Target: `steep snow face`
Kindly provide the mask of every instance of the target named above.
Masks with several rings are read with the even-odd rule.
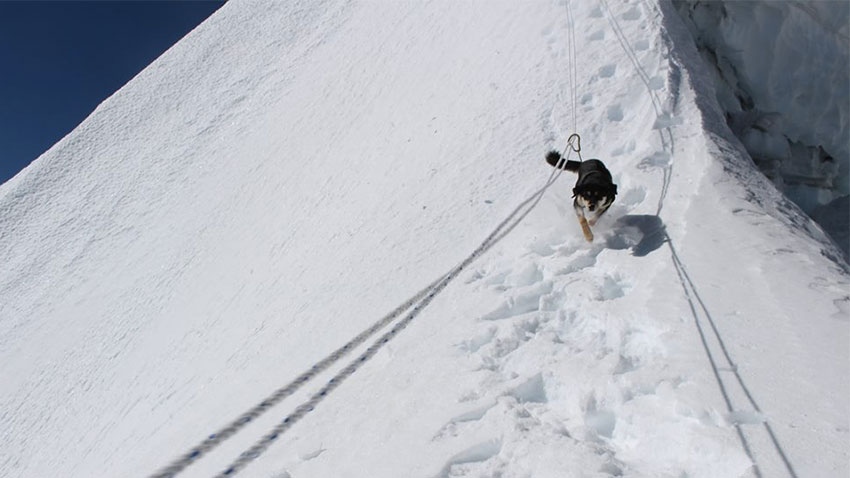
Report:
[[[685,19],[715,78],[718,100],[725,110],[730,127],[741,140],[760,169],[785,193],[828,231],[846,254],[850,254],[850,209],[847,204],[850,191],[850,29],[850,3],[829,1],[747,2],[708,2],[689,0],[677,2],[679,12]]]
[[[287,2],[231,1],[97,109],[82,125],[0,190],[0,476],[150,476],[180,455],[202,456],[179,476],[210,476],[243,464],[245,477],[657,477],[845,476],[848,472],[850,297],[847,266],[818,227],[756,170],[727,125],[711,78],[681,20],[668,2],[365,2],[304,0]],[[570,205],[574,178],[565,173],[539,195],[552,171],[542,159],[548,148],[561,148],[573,130],[581,134],[583,156],[603,159],[612,172],[620,195],[587,244]],[[212,450],[194,448],[253,408],[240,431]],[[271,430],[295,422],[260,445],[264,452],[241,455]],[[386,316],[391,324],[365,335]]]

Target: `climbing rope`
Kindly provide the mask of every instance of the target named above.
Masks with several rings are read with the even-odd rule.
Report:
[[[577,153],[578,157],[579,157],[579,161],[583,161],[581,154],[581,139],[579,133],[574,133],[570,135],[567,141],[567,147],[571,150]],[[560,168],[563,163],[559,162],[557,167]]]
[[[410,324],[450,282],[475,260],[495,245],[523,220],[535,207],[545,192],[557,179],[561,173],[562,169],[555,169],[541,188],[524,201],[488,235],[486,239],[463,261],[440,279],[430,291],[407,315],[387,332],[370,345],[365,352],[351,362],[333,377],[317,392],[287,416],[270,431],[229,465],[217,478],[231,477],[261,454],[279,437],[312,410],[346,379],[377,353],[379,349],[387,343]],[[558,164],[567,161],[571,151],[580,152],[580,136],[574,133],[568,140],[567,144],[569,148]]]
[[[164,468],[150,477],[152,478],[163,478],[172,477],[206,454],[278,403],[295,392],[315,376],[328,368],[387,325],[418,301],[422,299],[442,278],[433,282],[381,319],[308,369],[286,385],[280,388],[256,405],[222,428],[209,435],[207,438]]]
[[[578,106],[577,97],[577,68],[575,30],[574,19],[571,8],[571,1],[566,1],[568,32],[569,36],[568,45],[568,62],[571,90],[571,98],[573,117],[573,131],[578,131],[577,120],[577,110]]]
[[[560,167],[566,162],[573,151],[580,155],[580,135],[573,134],[568,138],[565,153],[542,187],[521,203],[501,222],[469,256],[447,273],[424,288],[391,312],[281,388],[225,426],[210,435],[200,443],[181,455],[166,467],[152,475],[151,478],[172,478],[260,416],[285,398],[291,395],[313,378],[337,362],[380,330],[388,325],[405,311],[413,307],[408,314],[391,329],[376,340],[360,355],[334,376],[319,390],[228,466],[218,477],[231,477],[266,450],[268,446],[312,410],[329,394],[418,316],[431,301],[462,271],[515,228],[537,205],[545,192],[557,179],[563,171]]]

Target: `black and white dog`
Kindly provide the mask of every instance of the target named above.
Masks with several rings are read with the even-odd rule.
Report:
[[[588,242],[592,242],[593,235],[590,229],[612,204],[617,193],[617,187],[613,182],[610,172],[600,160],[592,159],[585,161],[562,160],[562,156],[558,151],[552,150],[545,157],[547,163],[554,167],[577,173],[578,178],[573,191],[573,205],[585,237]]]

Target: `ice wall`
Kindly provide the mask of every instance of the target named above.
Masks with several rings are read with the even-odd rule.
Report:
[[[850,2],[818,1],[794,2],[723,2],[686,0],[673,2],[693,35],[699,49],[715,74],[718,100],[727,113],[727,123],[745,146],[756,164],[783,192],[824,227],[846,254],[850,254],[850,212],[848,196],[850,189],[850,131],[850,80],[847,49],[850,44]]]

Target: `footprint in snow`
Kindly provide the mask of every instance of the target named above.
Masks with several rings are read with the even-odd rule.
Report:
[[[604,408],[600,408],[596,400],[595,396],[591,395],[584,408],[584,421],[588,431],[588,438],[593,439],[599,437],[611,438],[616,425],[617,419],[616,414],[611,411]]]
[[[458,346],[462,350],[471,353],[475,353],[484,346],[492,342],[496,335],[497,331],[497,327],[489,327],[487,331],[472,338],[464,341]]]
[[[628,283],[618,276],[605,276],[602,284],[599,290],[599,300],[605,301],[620,298],[624,296],[627,289],[631,287]]]
[[[655,91],[660,90],[665,88],[666,84],[665,79],[659,76],[653,76],[649,81],[649,88]]]
[[[831,317],[838,320],[846,322],[850,322],[850,297],[845,297],[843,298],[835,299],[833,303],[837,310]]]
[[[629,11],[625,12],[622,16],[623,19],[628,21],[632,21],[637,20],[641,18],[641,14],[637,7],[632,7]]]
[[[449,478],[452,474],[452,468],[459,465],[482,462],[486,461],[495,456],[501,451],[502,441],[495,438],[487,441],[476,444],[456,454],[447,460],[441,471],[433,478]]]
[[[483,269],[478,269],[473,272],[470,275],[465,281],[466,284],[470,284],[478,282],[485,286],[495,287],[499,290],[504,290],[504,285],[505,279],[511,271],[507,270],[496,273],[487,273],[487,271]]]
[[[625,144],[620,146],[611,151],[611,157],[632,153],[636,148],[636,144],[634,140],[630,140]],[[616,109],[622,117],[622,111],[619,106],[620,105],[615,105]]]
[[[623,375],[637,370],[639,364],[637,358],[625,356],[620,354],[618,362],[615,368],[612,373],[615,375]]]
[[[616,64],[608,64],[603,66],[599,69],[599,73],[598,73],[601,78],[609,78],[615,75],[616,69]]]
[[[543,281],[531,287],[526,291],[506,299],[492,311],[481,316],[479,320],[486,321],[498,321],[537,311],[540,309],[540,301],[541,297],[552,292],[553,286],[552,281]]]
[[[612,457],[610,461],[604,464],[600,467],[599,471],[608,475],[612,477],[621,477],[624,473],[622,468]]]
[[[432,441],[442,440],[447,437],[457,437],[459,434],[459,429],[462,425],[481,420],[487,413],[490,409],[494,408],[497,404],[496,400],[491,400],[483,405],[478,406],[452,418],[433,436]]]
[[[645,170],[656,168],[662,168],[668,166],[670,163],[671,157],[669,153],[665,151],[657,151],[652,154],[643,158],[638,165],[638,169]]]
[[[481,420],[489,410],[493,408],[498,403],[494,400],[492,400],[485,405],[475,408],[454,417],[449,421],[452,423],[461,423]]]
[[[569,275],[587,268],[594,266],[596,264],[597,256],[592,250],[591,253],[582,255],[573,260],[564,268],[555,273],[560,276]]]
[[[667,128],[681,124],[682,122],[680,118],[673,117],[670,113],[665,112],[659,115],[658,115],[653,125],[653,129],[658,130]]]
[[[556,252],[552,245],[545,241],[534,241],[527,246],[528,252],[535,255],[539,257],[546,257],[550,256]]]
[[[495,339],[487,351],[487,355],[482,358],[486,364],[494,364],[513,352],[532,339],[536,336],[541,324],[538,318],[534,318],[525,320],[517,324],[513,324],[511,330],[503,336]]]
[[[624,114],[622,108],[619,104],[615,104],[608,107],[607,112],[607,117],[609,121],[614,122],[621,122],[624,118]]]
[[[538,265],[532,262],[529,262],[523,267],[513,273],[509,274],[505,279],[504,284],[509,287],[513,288],[530,286],[543,280],[543,274]]]
[[[538,373],[507,392],[507,395],[514,397],[520,403],[544,403],[548,402],[545,389],[545,382],[542,377],[542,374]]]

